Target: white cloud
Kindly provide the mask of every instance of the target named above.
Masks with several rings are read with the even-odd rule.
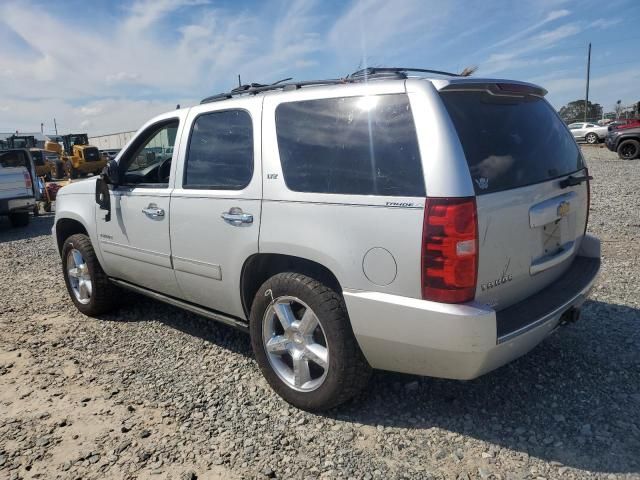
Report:
[[[570,10],[563,9],[561,10],[555,10],[548,13],[544,19],[526,28],[520,30],[516,33],[496,43],[489,47],[491,49],[506,45],[511,45],[516,41],[525,37],[548,23],[571,14]]]
[[[591,28],[596,28],[605,29],[618,24],[622,22],[622,18],[619,18],[615,19],[600,19],[596,20],[589,24],[590,29]]]
[[[123,71],[107,75],[106,80],[107,84],[127,83],[131,83],[135,82],[140,79],[140,75],[138,73],[122,72]]]

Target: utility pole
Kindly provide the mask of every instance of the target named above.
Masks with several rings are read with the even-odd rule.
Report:
[[[588,103],[589,95],[590,70],[591,47],[591,43],[589,43],[588,48],[587,70],[586,83],[585,107],[584,110],[584,122],[587,122]]]
[[[238,87],[241,87],[242,86],[241,82],[241,78],[239,73],[238,76]]]
[[[54,117],[53,121],[54,119],[54,123],[55,133],[57,137],[58,133],[56,120]]]
[[[45,124],[41,122],[41,134],[43,134],[44,125]]]

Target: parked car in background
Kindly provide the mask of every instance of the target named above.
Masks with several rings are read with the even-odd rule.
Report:
[[[609,131],[616,129],[624,129],[629,128],[640,127],[640,119],[619,119],[608,124],[607,126]]]
[[[608,129],[606,126],[602,126],[592,123],[585,123],[579,122],[568,125],[569,129],[576,140],[583,140],[590,144],[596,144],[600,141],[605,139]]]
[[[36,205],[36,195],[35,184],[29,171],[24,164],[24,156],[28,155],[26,149],[19,149],[15,150],[0,151],[0,215],[4,216],[8,216],[11,225],[15,227],[25,226],[29,223],[30,217],[30,212],[33,211]]]
[[[617,128],[609,131],[605,141],[607,148],[612,151],[617,152],[619,158],[627,160],[640,158],[640,124],[639,126],[626,128]]]
[[[589,176],[581,152],[538,86],[521,82],[467,78],[408,78],[404,69],[368,69],[344,79],[246,88],[203,100],[200,106],[170,111],[147,122],[99,178],[64,186],[57,198],[53,237],[58,247],[69,297],[80,311],[93,317],[120,307],[123,287],[249,332],[257,363],[272,388],[292,405],[309,410],[327,409],[349,399],[366,385],[372,368],[455,379],[473,379],[527,353],[561,324],[576,320],[600,267],[600,241],[586,233],[589,203]],[[175,139],[174,156],[164,157],[150,147],[165,138]]]

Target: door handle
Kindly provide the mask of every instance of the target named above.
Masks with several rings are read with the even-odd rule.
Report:
[[[142,209],[142,213],[143,213],[148,216],[156,218],[159,217],[164,217],[165,212],[163,208],[158,208],[156,204],[152,203],[147,206],[147,207]]]
[[[253,224],[253,215],[248,213],[244,213],[241,208],[237,207],[233,207],[227,212],[221,213],[221,218],[226,222],[232,225],[236,226],[240,226],[244,224]]]

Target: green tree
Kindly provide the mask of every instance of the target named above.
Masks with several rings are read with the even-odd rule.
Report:
[[[584,108],[585,104],[584,100],[575,100],[562,107],[559,112],[559,114],[566,123],[570,123],[584,121]],[[587,105],[587,121],[594,121],[602,118],[602,112],[603,110],[601,104],[593,103],[589,101]]]

